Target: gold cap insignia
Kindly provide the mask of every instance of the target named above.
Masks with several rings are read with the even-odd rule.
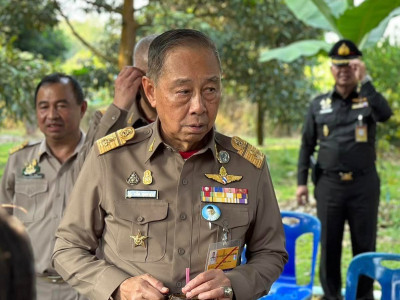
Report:
[[[123,145],[129,140],[133,138],[135,134],[135,131],[133,127],[126,127],[108,135],[96,141],[96,143],[98,148],[99,154],[102,154],[114,149]]]
[[[219,174],[205,174],[206,177],[210,179],[212,179],[224,185],[232,182],[239,181],[241,180],[243,176],[232,175],[228,175],[226,169],[223,167],[221,167],[219,171]]]
[[[231,143],[234,148],[238,151],[237,153],[249,161],[255,166],[260,169],[264,161],[265,155],[259,150],[255,147],[247,143],[247,142],[236,136],[232,138]]]
[[[25,141],[21,144],[13,147],[9,150],[9,154],[12,154],[24,148],[28,145],[28,141]]]
[[[338,50],[338,55],[342,56],[346,56],[350,54],[350,50],[348,46],[344,43],[342,43]]]
[[[148,237],[149,236],[145,236],[141,234],[140,230],[138,230],[138,234],[136,235],[130,236],[130,238],[132,238],[134,242],[135,247],[140,246],[144,246],[142,247],[146,248],[145,242],[144,242]]]

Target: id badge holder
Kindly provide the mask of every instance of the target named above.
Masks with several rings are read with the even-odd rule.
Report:
[[[222,241],[220,242],[210,244],[208,250],[205,268],[205,271],[213,269],[220,269],[226,272],[231,270],[237,266],[239,261],[241,248],[241,240],[232,240],[228,241],[227,238],[228,233],[228,229],[224,228],[223,231],[224,231]]]
[[[361,115],[359,115],[355,130],[355,141],[358,142],[367,142],[368,140],[368,130],[367,125],[363,123],[363,116]]]

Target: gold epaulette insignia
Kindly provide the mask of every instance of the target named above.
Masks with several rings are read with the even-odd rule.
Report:
[[[123,145],[129,140],[133,138],[135,134],[135,132],[134,128],[130,127],[126,127],[108,135],[96,141],[96,142],[98,148],[99,154],[102,154],[114,149]]]
[[[28,141],[25,141],[21,144],[13,147],[9,150],[9,154],[12,154],[24,148],[28,145]]]
[[[236,136],[232,138],[231,143],[234,148],[238,151],[238,154],[245,158],[245,159],[249,161],[255,166],[260,169],[262,165],[264,160],[265,156],[261,151],[256,148],[240,138]]]
[[[99,113],[100,112],[103,117],[105,113],[106,113],[107,109],[108,108],[102,108],[104,109],[99,109]]]

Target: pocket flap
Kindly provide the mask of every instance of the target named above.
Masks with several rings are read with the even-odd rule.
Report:
[[[166,218],[168,214],[168,203],[164,201],[160,200],[127,200],[116,202],[116,214],[119,218],[137,223],[138,224],[145,224],[153,221],[157,221],[162,220]]]
[[[48,188],[48,184],[47,180],[43,179],[16,179],[15,190],[16,194],[17,193],[23,194],[29,197],[35,196],[35,195],[46,192]]]
[[[246,207],[242,207],[242,205],[239,207],[231,207],[227,205],[222,206],[224,207],[220,207],[221,211],[221,217],[217,220],[213,222],[212,223],[216,224],[222,227],[227,227],[225,228],[231,229],[237,227],[245,226],[249,224],[249,217],[248,208]]]

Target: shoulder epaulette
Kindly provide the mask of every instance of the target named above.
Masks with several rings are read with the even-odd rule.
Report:
[[[135,133],[135,131],[133,127],[126,127],[110,134],[96,141],[96,144],[98,149],[99,155],[103,154],[109,151],[119,147],[123,145],[129,140],[130,140],[134,137]]]
[[[10,155],[24,148],[29,144],[28,141],[24,141],[23,143],[15,146],[10,149],[9,152]]]
[[[235,136],[231,138],[231,143],[234,149],[236,149],[238,154],[243,157],[250,162],[255,166],[258,168],[261,168],[263,164],[265,156],[261,151],[247,142],[236,136]]]

